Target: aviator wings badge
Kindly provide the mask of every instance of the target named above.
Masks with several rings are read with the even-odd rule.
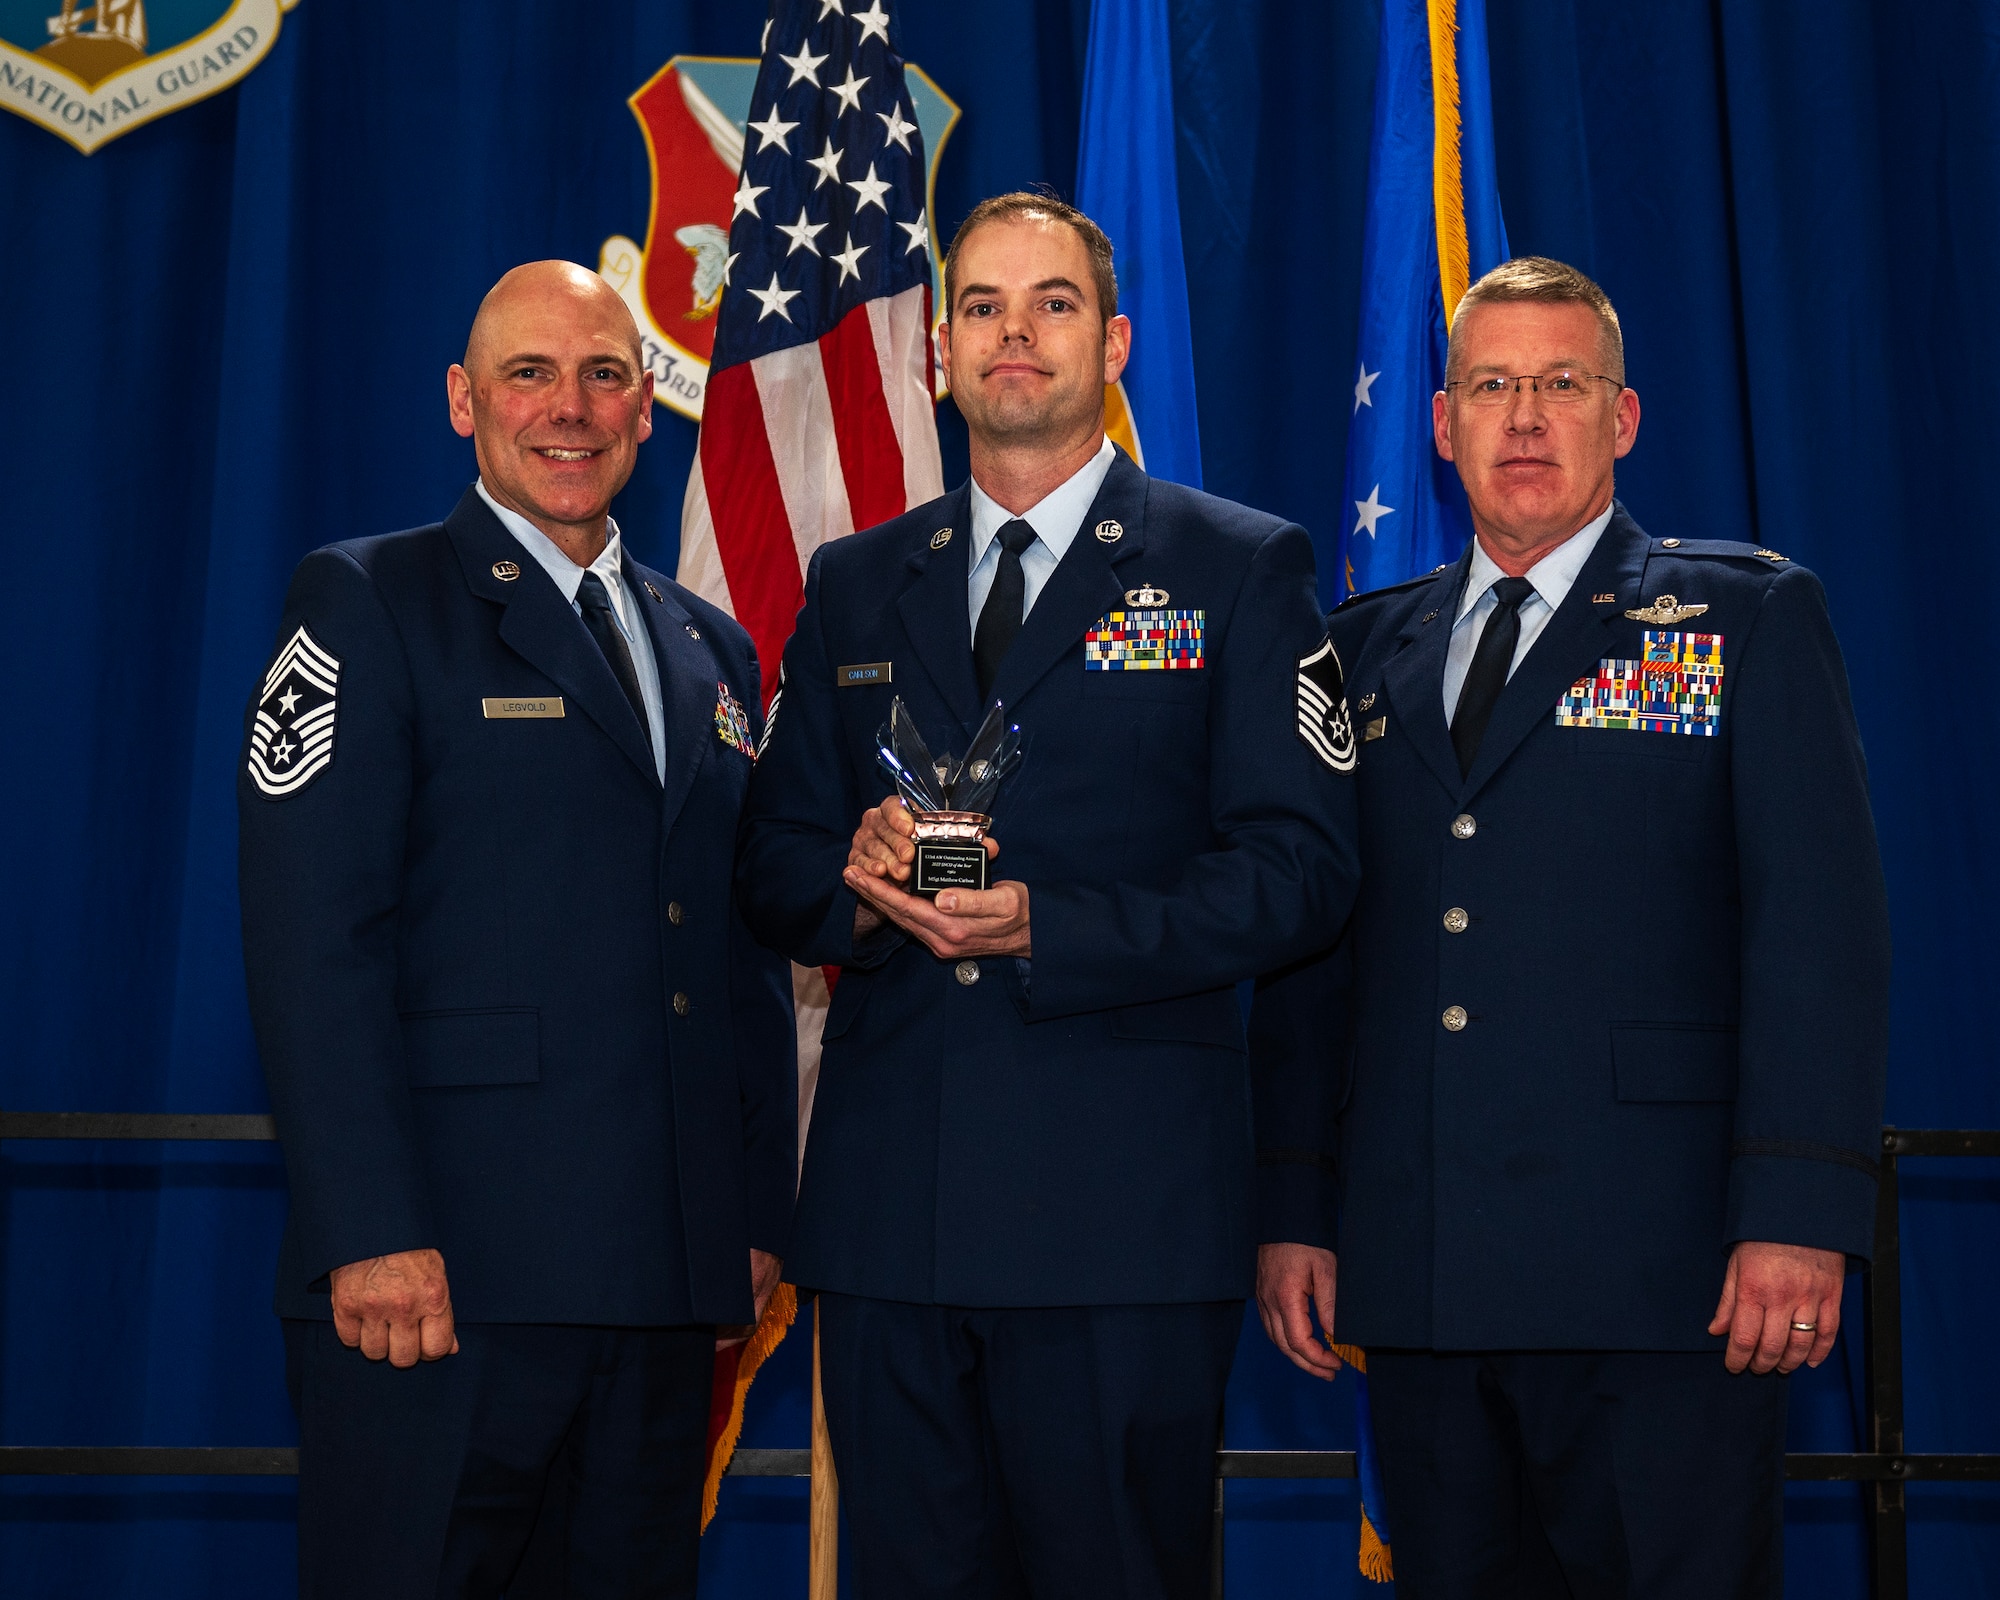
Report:
[[[1709,608],[1707,604],[1682,605],[1674,595],[1666,594],[1658,597],[1651,606],[1625,610],[1624,616],[1628,619],[1658,625],[1669,626],[1706,613]]]

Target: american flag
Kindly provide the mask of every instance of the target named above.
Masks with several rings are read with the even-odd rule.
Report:
[[[764,37],[729,234],[729,251],[698,449],[684,504],[679,577],[742,622],[758,647],[766,705],[775,694],[782,651],[802,602],[804,566],[820,543],[884,521],[943,493],[933,405],[930,224],[925,209],[926,158],[889,11],[877,0],[776,0]]]
[[[767,709],[776,696],[782,654],[802,605],[804,567],[819,544],[888,519],[942,494],[931,344],[931,248],[924,148],[888,11],[878,0],[776,0],[766,31],[745,135],[699,443],[684,502],[679,579],[741,621],[757,646]],[[720,1480],[740,1434],[746,1390],[795,1314],[795,1296],[783,1286],[750,1341],[717,1351],[703,1526],[715,1511]],[[832,974],[795,966],[801,1150],[809,1122]]]

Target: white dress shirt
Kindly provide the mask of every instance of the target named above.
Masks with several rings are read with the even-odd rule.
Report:
[[[576,565],[557,544],[525,518],[497,502],[481,481],[477,483],[477,492],[494,514],[551,578],[578,617],[582,617],[577,597],[585,570],[596,572],[605,588],[620,631],[627,641],[646,711],[657,777],[664,784],[665,749],[663,700],[657,663],[648,629],[644,626],[636,598],[622,580],[622,540],[615,521],[607,518],[607,545],[588,569]]]
[[[1042,589],[1069,548],[1098,493],[1114,459],[1115,448],[1107,437],[1098,451],[1080,470],[1020,516],[1038,535],[1021,555],[1024,581],[1023,619],[1030,613]],[[997,575],[1001,551],[997,541],[998,531],[1015,516],[987,495],[974,478],[971,491],[972,520],[969,579],[969,612],[971,628],[976,631],[979,616]]]
[[[1520,634],[1507,677],[1518,668],[1567,595],[1611,518],[1612,508],[1608,507],[1524,574],[1535,590],[1519,606]],[[1492,585],[1507,575],[1500,570],[1475,538],[1469,574],[1451,635],[1443,677],[1443,698],[1447,724],[1452,717],[1479,640],[1498,603]]]

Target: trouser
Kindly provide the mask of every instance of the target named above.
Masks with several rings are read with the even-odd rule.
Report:
[[[1242,1302],[1026,1309],[951,1309],[830,1294],[821,1296],[823,1392],[859,1597],[873,1600],[1198,1600],[1207,1594],[1213,1469],[1224,1392],[1242,1317]]]
[[[289,1382],[302,1429],[299,1504],[300,1594],[310,1600],[491,1600],[552,1593],[598,1600],[694,1596],[715,1334],[710,1327],[660,1329],[459,1323],[459,1353],[399,1370],[341,1345],[330,1322],[286,1321]]]
[[[1368,1378],[1398,1595],[1405,1600],[1781,1600],[1782,1512],[1787,1385],[1781,1377],[1728,1374],[1720,1351],[1699,1353],[1525,1351],[1458,1353],[1370,1348]]]

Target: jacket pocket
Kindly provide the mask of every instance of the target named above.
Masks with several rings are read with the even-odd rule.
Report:
[[[514,1084],[539,1082],[539,1011],[530,1007],[406,1013],[400,1018],[409,1086],[419,1088]]]
[[[849,1030],[862,1010],[872,983],[873,974],[850,970],[842,972],[834,987],[821,1037],[823,1042],[839,1038]]]
[[[1611,1024],[1612,1048],[1617,1098],[1622,1102],[1727,1102],[1735,1099],[1737,1088],[1738,1030],[1724,1025],[1631,1022]]]
[[[1242,1052],[1245,1046],[1240,1006],[1234,986],[1141,1005],[1118,1008],[1109,1013],[1112,1037],[1134,1040],[1191,1043],[1210,1045]]]

